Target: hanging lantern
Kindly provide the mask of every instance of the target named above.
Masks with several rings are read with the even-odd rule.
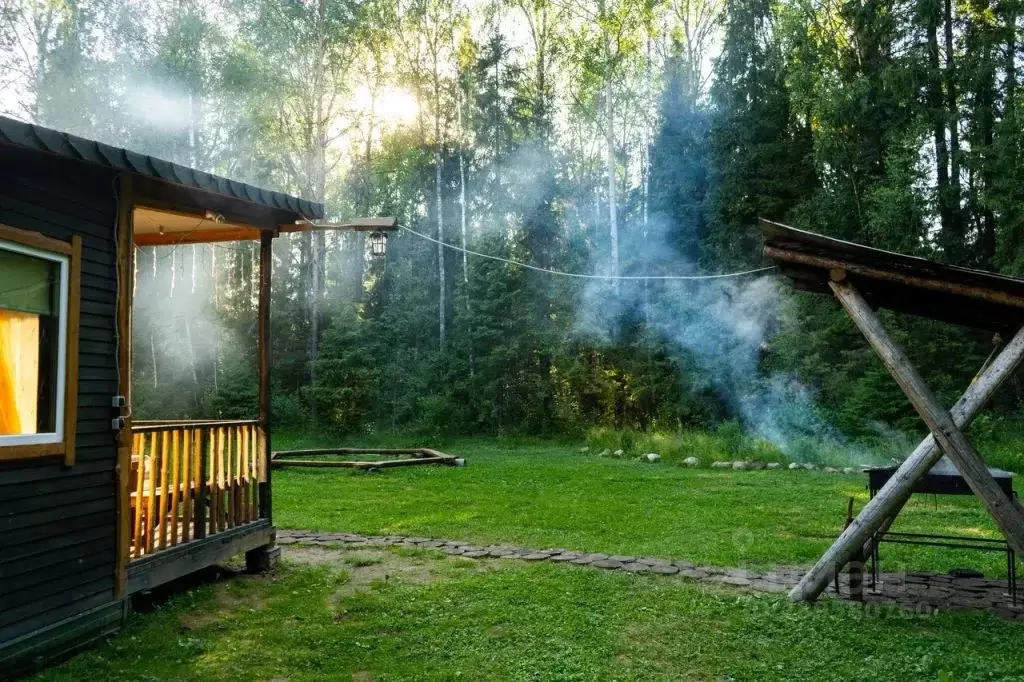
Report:
[[[371,253],[373,257],[382,257],[386,254],[387,242],[387,235],[383,232],[374,232],[370,234]]]

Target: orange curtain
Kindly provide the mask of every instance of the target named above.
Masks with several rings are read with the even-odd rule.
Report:
[[[0,435],[10,435],[35,433],[37,419],[39,352],[39,316],[34,314],[0,309]]]

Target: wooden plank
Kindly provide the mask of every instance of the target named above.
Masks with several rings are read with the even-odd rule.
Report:
[[[892,341],[876,316],[853,285],[845,279],[829,282],[838,299],[884,363],[926,424],[945,454],[949,456],[971,488],[983,503],[1015,552],[1024,555],[1024,514],[998,486],[984,462],[954,422],[950,414],[939,406],[937,400],[901,349]]]
[[[796,601],[814,601],[826,588],[831,577],[849,562],[861,551],[870,555],[870,539],[875,532],[884,532],[912,494],[913,486],[942,457],[942,450],[930,433],[900,466],[886,484],[867,504],[853,521],[792,590],[789,596]],[[951,410],[951,415],[958,428],[966,427],[1002,386],[1015,372],[1024,358],[1024,328],[1022,328],[983,372],[972,383]]]
[[[64,465],[70,467],[75,463],[76,434],[78,417],[79,352],[82,274],[81,269],[82,247],[82,239],[80,235],[73,235],[71,243],[72,248],[69,263],[69,278],[67,320],[65,393],[64,402]]]
[[[15,677],[24,674],[29,674],[38,668],[40,662],[59,660],[118,630],[126,611],[122,601],[112,601],[106,604],[76,613],[50,625],[5,642],[0,647],[0,670]]]
[[[401,467],[434,464],[454,464],[455,458],[450,456],[425,457],[396,460],[370,461],[338,461],[277,459],[272,463],[275,468],[292,467],[331,468],[353,468],[360,469]]]
[[[0,449],[0,461],[9,460],[16,460],[40,458],[59,455],[63,457],[65,453],[65,447],[63,443],[59,442],[50,444],[20,445],[5,446]]]
[[[250,514],[250,491],[251,479],[250,464],[251,458],[250,427],[241,427],[241,457],[243,462],[242,475],[243,484],[242,487],[242,520],[245,522],[252,520]]]
[[[144,498],[143,493],[147,470],[144,445],[146,436],[139,434],[134,438],[138,444],[136,451],[139,458],[139,465],[136,484],[136,511],[134,520],[133,543],[134,548],[133,559],[141,556],[145,543],[142,536],[144,514],[143,509]],[[124,518],[130,518],[130,513],[124,510],[119,498],[118,510]],[[126,579],[126,575],[119,578],[119,587],[123,587],[121,581]]]
[[[195,466],[197,486],[197,496],[195,508],[194,533],[194,539],[200,539],[206,537],[208,505],[209,476],[208,472],[209,450],[209,429],[199,427],[196,431],[196,459]]]
[[[147,555],[153,551],[155,538],[156,498],[153,493],[156,489],[158,479],[156,473],[160,463],[158,440],[160,434],[152,433],[150,437],[150,455],[148,479],[148,489],[150,493],[146,499],[146,534],[144,546],[144,550]],[[140,498],[140,507],[142,498]]]
[[[240,520],[239,516],[240,506],[239,502],[240,480],[240,447],[238,427],[233,427],[229,429],[230,435],[229,439],[230,447],[228,452],[231,460],[231,468],[232,472],[231,485],[231,511],[229,516],[232,526],[238,525]]]
[[[273,452],[273,459],[329,454],[359,454],[400,455],[405,454],[415,456],[445,456],[445,454],[437,451],[424,448],[387,449],[376,448],[324,448],[320,449],[313,449]]]
[[[118,281],[117,290],[115,331],[117,344],[118,393],[124,397],[128,408],[125,412],[126,425],[118,435],[117,488],[118,492],[117,509],[118,537],[117,558],[115,572],[115,597],[123,597],[127,586],[127,571],[132,543],[129,528],[131,516],[131,490],[130,473],[133,438],[131,410],[132,402],[131,341],[132,325],[134,262],[134,250],[132,246],[132,213],[134,198],[134,186],[130,174],[120,174],[117,181],[116,255]],[[139,520],[142,510],[142,496],[138,495],[134,540],[136,557],[140,549]],[[140,461],[139,486],[145,477],[141,459],[144,437],[138,437]]]
[[[193,429],[186,429],[182,435],[182,471],[181,480],[185,492],[183,498],[182,537],[182,542],[188,542],[191,537],[192,512],[197,488],[194,485],[192,465],[193,451]]]
[[[181,433],[179,429],[171,433],[171,492],[169,525],[170,537],[170,546],[176,545],[178,540],[179,500],[181,494],[182,482],[180,478],[181,468],[180,460],[181,456],[180,439]]]
[[[216,493],[215,498],[215,532],[219,532],[225,530],[225,494],[226,480],[224,467],[225,463],[225,458],[226,436],[224,427],[220,427],[215,430],[217,435],[216,440],[217,446],[215,454],[215,465],[217,473],[216,478],[217,482],[215,488]]]
[[[268,521],[260,520],[250,524],[242,525],[219,534],[162,552],[132,564],[130,568],[128,593],[133,594],[145,589],[150,589],[247,551],[273,543],[275,531]]]
[[[168,478],[171,455],[169,444],[169,432],[159,433],[161,445],[160,454],[160,476],[159,489],[150,493],[158,495],[158,516],[153,525],[158,531],[159,549],[166,549],[167,535],[167,518],[169,493],[168,484]]]
[[[72,244],[61,240],[46,236],[40,233],[0,224],[0,240],[12,242],[38,249],[70,256],[73,252]]]

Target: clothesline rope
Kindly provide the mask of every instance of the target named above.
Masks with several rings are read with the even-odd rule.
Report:
[[[400,229],[423,239],[456,251],[479,257],[522,267],[536,271],[558,276],[586,279],[612,280],[707,280],[740,277],[775,270],[777,266],[769,266],[736,272],[704,275],[615,275],[585,274],[561,271],[542,267],[519,261],[460,247],[437,239],[430,236],[400,225]]]

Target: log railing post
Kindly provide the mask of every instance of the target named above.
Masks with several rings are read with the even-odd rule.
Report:
[[[203,427],[197,429],[198,455],[197,480],[197,493],[193,535],[197,539],[205,538],[207,534],[208,494],[209,481],[208,476],[208,458],[210,450],[210,429]]]

